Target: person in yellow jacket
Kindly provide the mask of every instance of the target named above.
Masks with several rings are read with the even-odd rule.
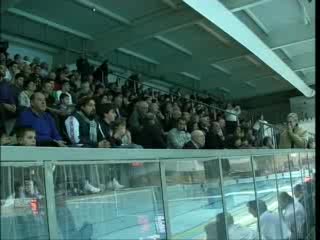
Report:
[[[298,126],[298,115],[295,113],[290,113],[287,117],[287,126],[285,130],[281,133],[280,138],[279,148],[306,148],[307,146],[307,131]]]

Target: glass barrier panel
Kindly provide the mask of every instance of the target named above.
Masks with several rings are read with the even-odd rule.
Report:
[[[48,229],[46,207],[46,200],[44,182],[44,174],[43,167],[37,166],[24,167],[8,166],[2,166],[1,167],[1,239],[47,239],[49,238]]]
[[[207,160],[192,160],[170,159],[170,161],[166,161],[165,166],[166,171],[167,193],[169,214],[171,230],[171,239],[206,239],[206,235],[210,239],[215,239],[216,234],[215,217],[217,214],[223,212],[222,207],[221,191],[218,159]]]
[[[66,165],[57,165],[54,174],[57,223],[61,239],[142,239],[164,239],[166,235],[164,220],[163,203],[160,181],[160,172],[159,163],[136,162],[134,163],[126,163],[106,164],[100,163],[94,164],[90,163]]]
[[[221,215],[216,215],[217,223],[222,226],[217,228],[221,229],[223,225],[227,226],[228,239],[247,239],[247,240],[254,239],[259,239],[257,220],[249,210],[247,206],[250,201],[256,201],[255,191],[255,187],[253,171],[256,167],[254,161],[252,166],[251,156],[242,156],[240,157],[231,157],[227,159],[221,159],[221,164],[223,172],[222,185],[224,209],[224,222]],[[223,235],[223,231],[221,231],[221,235],[219,239],[227,239]],[[228,167],[223,168],[224,165]]]

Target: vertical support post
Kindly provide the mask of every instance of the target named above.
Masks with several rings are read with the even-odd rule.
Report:
[[[164,217],[166,229],[166,239],[171,239],[171,228],[170,219],[169,208],[169,204],[167,192],[167,186],[165,170],[165,162],[161,161],[159,163],[160,171],[161,189],[162,193],[163,205],[164,213]]]
[[[275,179],[276,185],[277,195],[277,199],[279,202],[279,189],[278,180],[277,173],[277,169],[275,161],[275,155],[273,155],[272,161],[273,169],[274,167]],[[283,236],[283,229],[282,220],[281,220],[280,227],[281,235],[281,239],[285,238]],[[281,219],[282,219],[281,210],[278,204],[278,211],[279,219]]]
[[[223,210],[225,222],[226,223],[225,226],[226,240],[229,240],[229,235],[228,231],[226,215],[225,215],[227,212],[226,206],[226,202],[224,198],[223,181],[223,172],[222,168],[221,157],[218,158],[219,164],[219,169],[220,185],[221,200],[222,202]]]
[[[290,180],[291,190],[292,196],[294,196],[293,189],[292,173],[291,172],[292,168],[291,170],[290,157],[290,152],[287,156],[288,160],[289,171],[290,175]],[[295,203],[293,202],[294,217],[295,231],[295,236],[291,236],[294,238],[292,239],[296,239],[298,238],[297,233],[297,227],[295,209]]]
[[[53,163],[45,160],[44,164],[45,176],[45,181],[46,205],[48,224],[49,235],[50,239],[57,239],[59,238],[58,233],[57,221],[56,210],[55,196],[54,187],[53,175],[54,167]]]
[[[250,156],[250,161],[253,177],[254,191],[256,202],[258,216],[257,221],[258,229],[259,239],[262,239],[261,235],[260,218],[260,211],[258,202],[259,198],[258,200],[258,195],[257,191],[256,182],[255,169],[253,163],[253,156]]]

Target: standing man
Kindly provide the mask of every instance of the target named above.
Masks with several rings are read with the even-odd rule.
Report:
[[[280,137],[280,141],[279,148],[306,148],[307,146],[307,131],[298,126],[298,115],[295,113],[290,113],[287,117],[287,126],[285,130],[281,133]]]

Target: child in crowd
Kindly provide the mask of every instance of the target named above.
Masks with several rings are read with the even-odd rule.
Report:
[[[36,133],[34,129],[30,128],[20,128],[16,130],[16,134],[17,144],[19,146],[36,146]]]

